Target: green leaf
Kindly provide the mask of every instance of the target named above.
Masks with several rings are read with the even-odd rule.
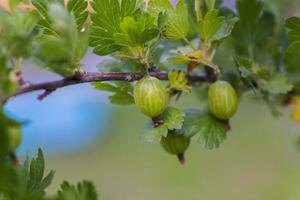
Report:
[[[114,34],[114,38],[117,43],[122,46],[129,47],[140,47],[144,46],[144,44],[155,38],[158,34],[159,33],[158,29],[154,27],[154,18],[153,18],[149,15],[146,14],[141,16],[136,20],[132,17],[125,17],[120,24],[120,31],[122,32]]]
[[[262,90],[263,90],[272,94],[276,94],[274,95],[281,94],[285,94],[293,89],[293,85],[289,82],[288,78],[283,74],[276,74],[272,76],[272,78],[268,81],[262,81],[262,84],[260,84]]]
[[[128,16],[134,16],[137,11],[137,4],[136,0],[123,0],[119,2],[119,0],[95,0],[92,4],[93,10],[94,8],[95,13],[91,16],[93,24],[91,29],[90,46],[95,47],[94,52],[99,55],[107,55],[116,51],[118,51],[121,47],[115,40],[114,35],[120,31],[120,24],[123,19]]]
[[[167,10],[168,16],[168,20],[165,27],[164,31],[163,31],[166,38],[175,40],[184,39],[185,39],[190,30],[189,21],[189,16],[186,4],[185,4],[184,0],[179,0],[176,6],[176,8],[173,8],[172,4],[167,0],[153,0],[149,2],[149,11],[158,15],[161,12],[166,12]]]
[[[226,138],[225,122],[219,120],[212,116],[209,112],[200,110],[187,110],[186,115],[182,129],[178,130],[177,133],[182,134],[183,134],[188,137],[191,137],[197,134],[199,135],[199,143],[203,145],[205,148],[210,149],[218,148]]]
[[[72,185],[69,183],[65,181],[61,186],[61,188],[59,192],[58,191],[58,196],[59,196],[57,200],[95,200],[99,199],[97,198],[98,196],[95,188],[92,182],[87,181],[83,181],[83,182],[77,184],[77,186]]]
[[[290,41],[293,42],[300,41],[300,17],[291,17],[286,20],[285,26],[289,29],[288,34]]]
[[[182,126],[184,119],[185,113],[179,109],[172,107],[168,107],[163,113],[160,117],[163,121],[163,125],[165,125],[169,130],[180,129]]]
[[[29,169],[29,163],[27,158],[23,165],[13,165],[9,162],[1,162],[0,169],[0,189],[1,193],[8,194],[12,199],[25,200],[45,200],[45,190],[50,184],[53,178],[54,173],[52,170],[43,180],[44,168],[44,163],[43,156],[41,150],[39,150],[38,157],[32,160],[30,170]]]
[[[285,55],[284,60],[287,69],[288,75],[290,80],[297,84],[297,88],[299,88],[300,78],[298,74],[300,73],[300,41],[296,41],[298,42],[293,42],[288,48]]]
[[[189,93],[191,92],[191,88],[188,85],[188,81],[186,73],[185,73],[181,71],[171,70],[168,75],[169,84],[170,88],[176,90],[184,92]]]
[[[77,27],[76,20],[73,14],[68,11],[62,4],[58,3],[51,4],[47,5],[42,4],[39,2],[35,2],[36,6],[44,5],[36,8],[42,10],[44,14],[42,15],[43,19],[47,24],[41,27],[44,29],[44,34],[40,37],[38,46],[39,48],[36,55],[37,60],[41,63],[41,65],[47,69],[67,77],[74,75],[74,71],[80,67],[80,63],[87,50],[89,33],[88,31],[84,32],[78,32]]]
[[[69,0],[67,6],[68,11],[73,13],[75,17],[78,31],[80,31],[82,28],[84,24],[87,19],[88,15],[87,6],[88,6],[88,2],[85,0]]]
[[[0,9],[0,29],[1,35],[0,40],[0,44],[2,52],[6,52],[11,58],[27,58],[32,55],[33,51],[35,48],[35,42],[38,32],[36,29],[36,25],[38,21],[37,16],[32,12],[27,12],[23,13],[17,10],[12,11],[11,13],[7,13]]]
[[[226,38],[230,36],[238,20],[238,18],[234,17],[232,18],[226,19],[222,22],[221,26],[211,39],[211,41],[215,42],[224,40]]]
[[[252,68],[253,64],[252,61],[246,58],[242,57],[238,56],[240,57],[233,57],[235,63],[238,70],[240,76],[242,80],[245,84],[249,86],[255,91],[256,89],[256,87],[254,86],[252,81],[253,77]]]
[[[133,89],[131,85],[129,84],[122,84],[119,86],[108,83],[96,82],[92,83],[92,84],[95,88],[96,89],[108,92],[112,92],[114,94],[110,96],[109,95],[110,102],[113,104],[122,105],[126,105],[133,104],[134,102],[134,100],[132,94]]]
[[[54,171],[50,171],[49,174],[44,177],[45,165],[45,163],[43,153],[41,149],[40,150],[39,148],[37,157],[32,159],[30,164],[29,177],[27,185],[27,190],[34,193],[44,193],[45,189],[50,185],[54,177],[55,172]]]
[[[203,20],[200,21],[199,28],[200,35],[203,40],[207,41],[212,39],[222,27],[222,25],[224,22],[224,18],[223,16],[219,16],[219,12],[217,9],[213,9],[209,11],[208,11],[205,16]]]
[[[213,9],[215,5],[216,1],[215,3],[216,0],[205,0],[206,6],[208,9],[209,10]]]
[[[146,126],[143,131],[141,135],[142,139],[143,140],[150,143],[156,143],[160,142],[162,137],[166,137],[168,133],[168,128],[165,124],[161,124],[161,125],[157,127],[153,127],[153,124],[151,120]]]

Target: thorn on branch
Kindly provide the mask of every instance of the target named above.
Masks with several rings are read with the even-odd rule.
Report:
[[[48,96],[57,89],[46,89],[42,94],[38,95],[37,99],[38,97],[38,101],[39,99],[41,101]]]

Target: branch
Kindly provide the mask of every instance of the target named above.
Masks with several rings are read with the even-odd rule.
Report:
[[[126,81],[130,82],[138,80],[145,76],[144,72],[129,73],[117,72],[77,72],[75,76],[70,78],[64,78],[60,80],[53,81],[41,83],[26,83],[20,86],[19,90],[12,96],[16,96],[34,91],[41,90],[46,91],[37,98],[41,100],[57,89],[67,86],[72,85],[83,83],[95,82],[110,81]],[[209,82],[213,81],[213,78],[205,73],[198,73],[194,74],[188,74],[188,78],[190,82]],[[154,71],[149,73],[150,75],[156,77],[161,80],[168,80],[168,72],[164,71]]]

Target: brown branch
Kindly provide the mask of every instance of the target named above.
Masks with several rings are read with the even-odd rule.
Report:
[[[142,72],[131,73],[117,72],[80,72],[80,74],[77,73],[74,77],[70,78],[64,78],[60,80],[53,81],[41,83],[30,83],[26,82],[26,84],[21,85],[19,89],[13,96],[15,96],[39,90],[43,90],[46,91],[37,98],[42,99],[57,89],[67,86],[72,85],[83,83],[95,82],[110,81],[126,81],[130,82],[138,80],[142,78],[146,74]],[[198,73],[194,74],[189,74],[188,77],[191,82],[209,82],[213,81],[212,78],[205,73]],[[168,80],[168,72],[162,71],[154,71],[149,74],[162,80]]]

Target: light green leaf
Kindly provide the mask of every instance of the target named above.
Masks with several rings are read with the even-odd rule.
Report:
[[[186,115],[182,129],[178,130],[177,133],[182,134],[183,134],[188,137],[191,137],[197,134],[199,135],[199,143],[203,145],[205,148],[210,149],[218,148],[226,138],[225,122],[219,120],[212,116],[209,112],[200,110],[187,110]]]
[[[223,16],[219,16],[219,12],[217,9],[213,9],[209,11],[208,11],[205,16],[203,20],[201,20],[199,26],[199,30],[201,38],[202,39],[207,41],[212,39],[222,27],[222,25],[224,22],[224,18]],[[215,37],[218,38],[218,36]]]
[[[223,21],[220,28],[218,30],[211,39],[211,41],[215,42],[216,41],[220,41],[226,38],[231,35],[232,32],[236,23],[238,20],[238,18],[234,17],[232,18],[223,20]]]
[[[159,15],[160,12],[167,12],[168,16],[168,20],[165,27],[164,31],[163,31],[166,38],[175,40],[184,39],[187,35],[189,32],[190,27],[189,24],[189,17],[187,7],[184,1],[185,0],[179,0],[176,6],[176,8],[173,7],[169,0],[153,0],[149,2],[149,11],[158,15]]]
[[[129,16],[134,17],[137,11],[137,4],[136,0],[123,0],[119,2],[119,0],[96,0],[92,2],[92,6],[95,12],[91,17],[93,24],[91,29],[90,46],[95,47],[94,52],[99,55],[106,55],[117,51],[122,47],[115,41],[115,34],[119,33],[120,29],[120,24],[125,17]]]
[[[261,87],[262,89],[263,90],[272,94],[276,94],[274,95],[281,94],[285,94],[291,90],[292,90],[293,86],[289,81],[285,74],[276,74],[272,76],[272,78],[268,81],[262,81]]]
[[[186,73],[185,73],[181,71],[171,70],[168,75],[169,84],[170,88],[180,91],[184,92],[189,93],[191,92],[191,88],[188,85],[188,79]]]
[[[142,139],[143,140],[150,143],[156,143],[160,142],[162,137],[166,137],[168,133],[168,129],[166,125],[165,124],[161,124],[161,125],[157,127],[153,127],[153,125],[152,121],[148,123],[144,129],[141,135]]]
[[[69,0],[67,4],[67,7],[68,11],[73,13],[75,17],[78,31],[80,31],[82,28],[88,16],[87,5],[88,7],[88,2],[85,0]]]
[[[184,119],[185,113],[179,109],[172,107],[168,107],[160,117],[163,121],[163,125],[165,125],[169,130],[180,129],[182,126]]]
[[[209,10],[213,9],[215,5],[215,1],[217,0],[205,0],[206,5],[208,9]]]

